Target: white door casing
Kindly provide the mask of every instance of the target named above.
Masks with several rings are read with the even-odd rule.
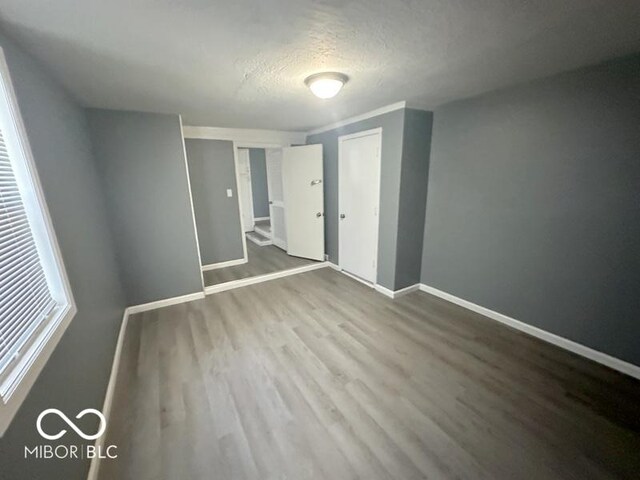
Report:
[[[340,268],[368,282],[377,283],[377,268],[381,156],[381,138],[382,132],[380,128],[339,137],[339,264]]]
[[[238,176],[238,194],[241,200],[240,204],[242,208],[241,215],[241,219],[244,233],[254,230],[253,200],[252,195],[251,176],[249,150],[240,147],[237,151],[237,155],[236,159],[237,163],[236,169]]]
[[[286,214],[283,193],[282,168],[282,148],[275,149],[266,149],[266,164],[269,205],[271,228],[272,241],[274,245],[286,251],[287,249]]]
[[[286,209],[287,253],[291,255],[320,261],[324,259],[324,194],[323,171],[322,144],[282,148],[282,173],[284,198]]]

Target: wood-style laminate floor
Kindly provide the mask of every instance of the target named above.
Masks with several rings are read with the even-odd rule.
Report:
[[[203,271],[204,281],[206,286],[214,285],[240,279],[258,276],[290,269],[314,263],[317,263],[312,260],[290,256],[278,247],[272,245],[264,246],[259,246],[252,242],[247,240],[247,246],[248,262],[244,264],[207,271]]]
[[[102,461],[101,478],[106,479],[294,479],[581,479],[640,478],[640,382],[420,291],[392,300],[339,273],[327,268],[209,296],[202,300],[135,315],[129,320],[107,442],[119,445],[119,459]]]

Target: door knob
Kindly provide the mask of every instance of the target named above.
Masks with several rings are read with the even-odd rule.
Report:
[[[340,214],[340,219],[344,219],[346,217],[344,213]]]
[[[318,218],[322,216],[323,216],[322,212],[317,212],[316,214],[316,218],[317,216]]]

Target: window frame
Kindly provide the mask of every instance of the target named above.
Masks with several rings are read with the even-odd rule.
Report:
[[[72,292],[59,246],[35,163],[6,60],[4,50],[0,46],[0,109],[6,104],[8,108],[6,114],[0,110],[1,123],[10,124],[9,131],[3,132],[7,143],[13,143],[11,155],[16,154],[19,158],[14,159],[19,165],[15,177],[21,176],[24,191],[20,190],[29,223],[50,290],[58,305],[48,319],[44,321],[25,347],[14,365],[9,367],[0,379],[0,392],[6,392],[0,398],[0,438],[3,436],[71,321],[77,312],[77,308]]]

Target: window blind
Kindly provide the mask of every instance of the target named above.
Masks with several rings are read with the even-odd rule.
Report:
[[[52,297],[36,246],[12,163],[2,131],[0,131],[0,376],[19,355],[56,307],[56,303]]]

